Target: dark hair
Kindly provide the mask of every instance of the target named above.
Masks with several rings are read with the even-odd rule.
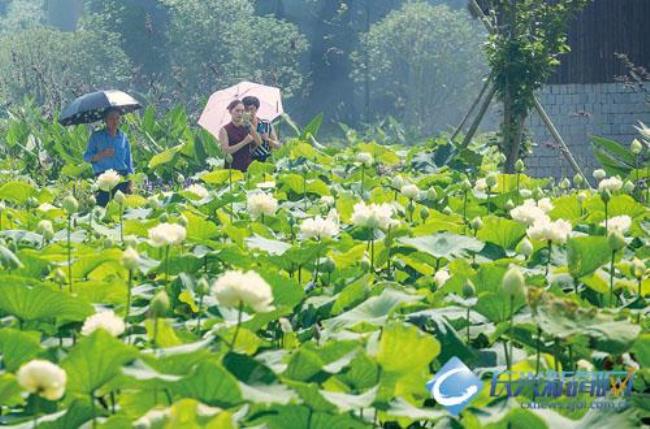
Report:
[[[242,104],[243,104],[241,100],[237,99],[235,99],[229,103],[227,107],[228,112],[229,111],[232,111],[237,105]]]
[[[106,109],[103,114],[103,119],[107,119],[110,114],[114,112],[116,112],[121,115],[122,115],[122,111],[120,108],[116,107],[110,107]]]
[[[258,98],[254,96],[247,96],[242,99],[242,101],[245,107],[251,106],[255,106],[258,110],[260,106],[260,102]]]

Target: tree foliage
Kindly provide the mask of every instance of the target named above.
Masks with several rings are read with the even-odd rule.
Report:
[[[423,1],[406,2],[400,9],[392,11],[382,20],[371,26],[369,32],[361,35],[361,48],[355,51],[352,58],[354,64],[353,79],[359,83],[363,82],[367,73],[372,84],[370,103],[383,106],[385,110],[373,109],[380,114],[396,109],[401,112],[405,124],[420,130],[433,127],[443,127],[458,119],[459,110],[452,107],[465,105],[477,85],[485,68],[481,53],[481,29],[473,24],[463,11],[455,11],[444,5],[433,6]]]

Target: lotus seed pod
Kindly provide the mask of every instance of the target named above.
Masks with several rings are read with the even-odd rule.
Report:
[[[473,219],[472,220],[470,223],[471,228],[476,231],[480,229],[483,225],[483,223],[480,217],[479,218],[478,216]]]
[[[595,180],[600,181],[606,177],[607,177],[607,173],[602,169],[595,169],[592,174]]]
[[[641,279],[645,273],[646,269],[645,263],[639,259],[638,258],[634,258],[632,262],[632,272],[634,276],[638,279]]]
[[[600,194],[601,198],[603,202],[608,203],[611,199],[611,194],[609,190],[603,190]]]
[[[164,316],[170,307],[170,301],[168,295],[164,289],[162,289],[156,293],[151,302],[149,308],[150,316],[155,318],[159,317]]]
[[[514,209],[515,205],[513,201],[510,198],[504,205],[504,209],[509,212],[510,210]]]
[[[167,223],[169,220],[169,215],[166,213],[162,213],[159,217],[159,223]]]
[[[497,177],[495,174],[491,174],[486,177],[486,184],[488,187],[489,188],[493,188],[497,183]]]
[[[206,277],[204,276],[197,281],[196,286],[196,292],[200,295],[205,295],[209,293],[210,287],[209,283]]]
[[[449,215],[453,214],[453,210],[448,206],[445,206],[442,211],[444,214],[449,216]]]
[[[629,194],[633,192],[635,188],[635,185],[629,180],[625,182],[623,188],[624,192],[628,193]]]
[[[429,211],[427,207],[422,207],[420,210],[420,216],[423,221],[425,221],[428,219],[429,215]]]
[[[641,143],[638,139],[634,139],[631,144],[630,147],[631,152],[635,155],[637,155],[641,153],[643,149],[643,147]]]
[[[438,195],[435,189],[435,188],[432,187],[428,189],[427,194],[427,200],[431,201],[435,201],[437,199]]]
[[[504,276],[502,285],[504,291],[507,296],[519,296],[524,294],[525,288],[525,280],[524,276],[518,267],[513,267],[508,270]]]
[[[525,170],[525,165],[522,159],[518,159],[515,163],[515,170],[516,172],[521,173]]]
[[[617,251],[623,249],[626,245],[625,239],[623,235],[619,232],[615,230],[611,230],[608,234],[607,238],[609,247],[613,251]]]
[[[63,207],[66,212],[70,215],[77,212],[79,207],[78,201],[71,195],[69,195],[63,199]]]
[[[463,286],[462,290],[462,294],[465,299],[471,298],[471,297],[475,296],[476,291],[475,290],[474,284],[468,279]]]
[[[140,256],[136,250],[132,247],[128,247],[123,253],[121,262],[124,267],[129,270],[134,270],[138,269],[140,261]]]
[[[534,249],[532,244],[528,238],[523,238],[525,239],[522,239],[518,246],[518,252],[523,255],[527,258],[531,256],[533,252]]]
[[[570,188],[571,184],[569,180],[566,178],[565,178],[560,182],[559,187],[564,190]]]
[[[113,198],[116,203],[120,205],[124,205],[126,201],[126,197],[124,193],[119,190],[114,194],[114,196]]]
[[[580,174],[578,173],[574,175],[573,180],[574,186],[579,187],[581,187],[585,182],[583,176]]]
[[[321,266],[322,272],[327,273],[331,273],[335,271],[336,267],[335,261],[330,257],[329,256],[322,259]]]

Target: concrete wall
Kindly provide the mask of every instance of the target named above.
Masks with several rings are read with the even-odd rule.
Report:
[[[592,170],[600,167],[593,155],[590,140],[591,135],[606,137],[627,145],[639,135],[634,127],[640,121],[650,125],[650,106],[647,94],[636,92],[619,83],[605,83],[601,84],[577,84],[547,85],[538,94],[539,99],[586,175],[591,175]],[[537,144],[532,156],[527,159],[528,173],[535,176],[572,177],[573,173],[569,165],[564,159],[538,115],[533,110],[527,123],[528,130]]]

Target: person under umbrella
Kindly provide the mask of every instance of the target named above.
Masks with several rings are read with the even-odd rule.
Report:
[[[260,99],[254,96],[247,96],[242,99],[246,112],[249,116],[246,122],[250,122],[255,127],[257,132],[260,136],[262,143],[253,149],[252,154],[253,160],[257,160],[263,162],[270,156],[272,150],[280,148],[281,145],[271,122],[257,117],[257,112],[260,107]]]
[[[247,124],[244,120],[245,107],[241,100],[235,99],[226,107],[231,117],[231,121],[224,126],[219,130],[218,137],[222,151],[233,159],[228,163],[230,168],[239,170],[245,172],[253,160],[252,155],[253,150],[260,146],[262,142],[257,130],[257,124]]]
[[[104,114],[104,120],[106,127],[95,131],[91,134],[83,160],[92,164],[93,171],[96,177],[109,170],[114,170],[123,178],[134,171],[129,141],[127,137],[119,128],[121,117],[121,110],[118,108],[108,108]],[[119,190],[123,193],[128,194],[132,193],[132,182],[128,180],[120,183],[110,191],[98,190],[96,200],[98,205],[105,207],[116,192]]]

